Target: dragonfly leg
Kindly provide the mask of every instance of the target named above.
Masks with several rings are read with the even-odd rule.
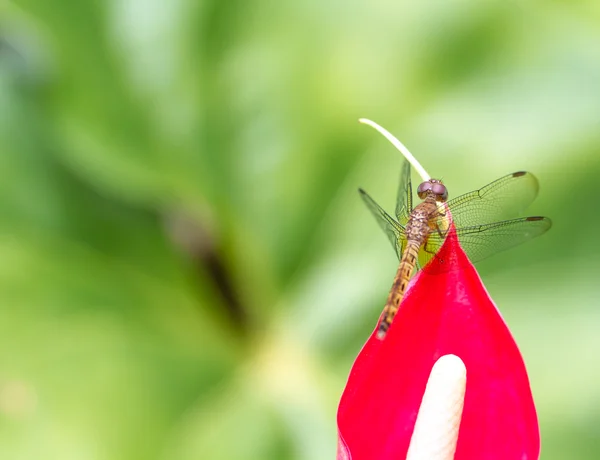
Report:
[[[441,229],[439,225],[440,224],[436,224],[436,230],[440,238],[444,238],[446,235],[448,231],[448,229],[444,230]]]
[[[428,242],[425,242],[425,244],[423,246],[424,251],[431,254],[435,254],[436,252],[434,249],[433,251],[428,249]]]

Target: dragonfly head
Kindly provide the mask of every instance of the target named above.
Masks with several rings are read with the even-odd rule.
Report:
[[[418,186],[417,193],[420,199],[424,199],[428,197],[433,197],[436,201],[441,202],[445,202],[448,197],[448,193],[447,189],[440,180],[430,179],[430,180],[422,183]]]

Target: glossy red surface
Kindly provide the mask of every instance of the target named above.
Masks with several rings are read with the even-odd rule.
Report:
[[[452,233],[446,240],[437,258],[414,278],[385,340],[379,341],[373,333],[359,354],[353,366],[338,408],[338,429],[340,437],[337,459],[368,460],[395,460],[405,458],[418,410],[432,366],[440,356],[454,353],[463,360],[467,369],[467,384],[463,414],[455,460],[530,460],[539,458],[540,444],[537,416],[523,359],[509,330],[477,274]]]

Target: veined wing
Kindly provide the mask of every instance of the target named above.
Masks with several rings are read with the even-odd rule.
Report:
[[[460,196],[447,202],[454,223],[457,228],[477,226],[513,218],[525,210],[535,198],[539,189],[538,181],[532,173],[521,171],[503,177],[479,189]]]
[[[386,234],[394,249],[399,259],[400,258],[406,244],[406,240],[403,226],[401,225],[394,219],[369,196],[363,189],[359,189],[360,196],[374,216],[379,225]]]
[[[406,160],[404,160],[402,165],[397,195],[395,213],[399,223],[404,226],[407,222],[413,208],[412,201],[411,169],[410,163]]]
[[[544,217],[535,216],[520,218],[487,224],[470,226],[456,229],[456,233],[461,246],[471,261],[475,263],[497,253],[519,245],[544,233],[549,230],[552,224],[551,219]],[[434,233],[429,236],[423,258],[422,263],[426,263],[433,257],[443,242],[444,238],[438,234]]]

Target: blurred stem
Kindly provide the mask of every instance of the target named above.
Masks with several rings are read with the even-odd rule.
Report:
[[[171,212],[166,216],[165,221],[167,232],[175,246],[180,250],[193,265],[195,277],[208,277],[215,290],[221,298],[227,317],[237,332],[245,334],[248,328],[248,318],[247,311],[240,298],[231,277],[219,246],[208,229],[204,227],[181,212]]]

